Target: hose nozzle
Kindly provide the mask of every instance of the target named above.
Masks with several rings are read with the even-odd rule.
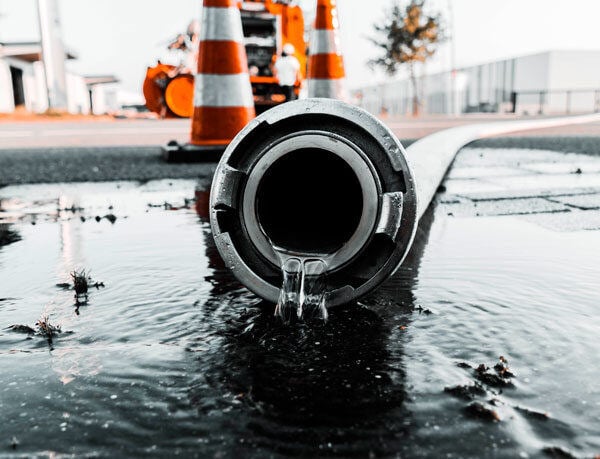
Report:
[[[227,148],[216,171],[211,192],[211,223],[217,247],[227,265],[241,282],[262,298],[274,302],[278,300],[285,257],[296,259],[303,265],[308,260],[321,260],[326,268],[325,303],[327,307],[349,302],[369,292],[392,274],[408,252],[417,224],[417,206],[414,182],[401,144],[386,126],[362,109],[331,99],[308,99],[283,104],[264,113],[246,126]]]

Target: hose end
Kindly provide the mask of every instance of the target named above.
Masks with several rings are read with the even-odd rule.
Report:
[[[217,247],[227,266],[244,285],[267,301],[276,302],[281,284],[281,253],[303,260],[321,259],[327,264],[326,303],[328,307],[350,302],[366,294],[393,274],[408,252],[417,226],[417,206],[414,180],[405,158],[404,148],[388,128],[364,110],[333,99],[306,99],[283,104],[267,111],[248,124],[228,146],[215,172],[210,198],[211,224]]]

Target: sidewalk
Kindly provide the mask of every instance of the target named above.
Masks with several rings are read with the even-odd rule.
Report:
[[[469,114],[456,117],[454,116],[433,115],[423,116],[418,118],[410,117],[387,117],[381,118],[392,130],[400,139],[414,139],[422,137],[441,130],[468,124],[525,119],[531,119],[548,118],[551,116],[539,116],[523,117],[514,115],[502,114],[503,115],[495,114],[486,115],[480,114]],[[534,130],[511,135],[520,137],[527,136],[593,136],[600,137],[600,122],[574,126],[567,126],[560,128]]]

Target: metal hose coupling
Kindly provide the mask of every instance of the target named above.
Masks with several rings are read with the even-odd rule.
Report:
[[[267,111],[249,123],[228,146],[215,172],[210,197],[210,219],[216,245],[226,265],[247,288],[270,302],[278,302],[282,282],[298,283],[294,276],[303,264],[309,274],[326,272],[321,278],[324,306],[329,307],[351,302],[371,291],[393,274],[408,252],[417,226],[417,199],[414,180],[406,160],[406,152],[396,137],[385,125],[362,109],[331,99],[306,99],[283,104]]]

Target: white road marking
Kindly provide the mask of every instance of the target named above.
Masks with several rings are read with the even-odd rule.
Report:
[[[18,130],[4,131],[0,130],[0,138],[4,139],[32,137],[33,138],[56,137],[98,136],[140,135],[141,136],[148,136],[164,134],[169,134],[178,135],[188,133],[190,128],[181,126],[182,127],[132,128],[87,129],[80,129],[76,128],[70,129],[54,129],[50,130],[46,129],[36,130]]]
[[[4,138],[19,137],[26,137],[30,136],[34,134],[34,131],[29,131],[31,130],[25,131],[21,130],[11,131],[6,131],[0,130],[0,137]]]
[[[155,134],[178,133],[189,131],[190,127],[170,128],[153,128],[150,127],[146,128],[120,128],[98,129],[67,129],[43,130],[39,132],[39,136],[58,136],[103,135],[129,135],[136,134],[146,136]]]

